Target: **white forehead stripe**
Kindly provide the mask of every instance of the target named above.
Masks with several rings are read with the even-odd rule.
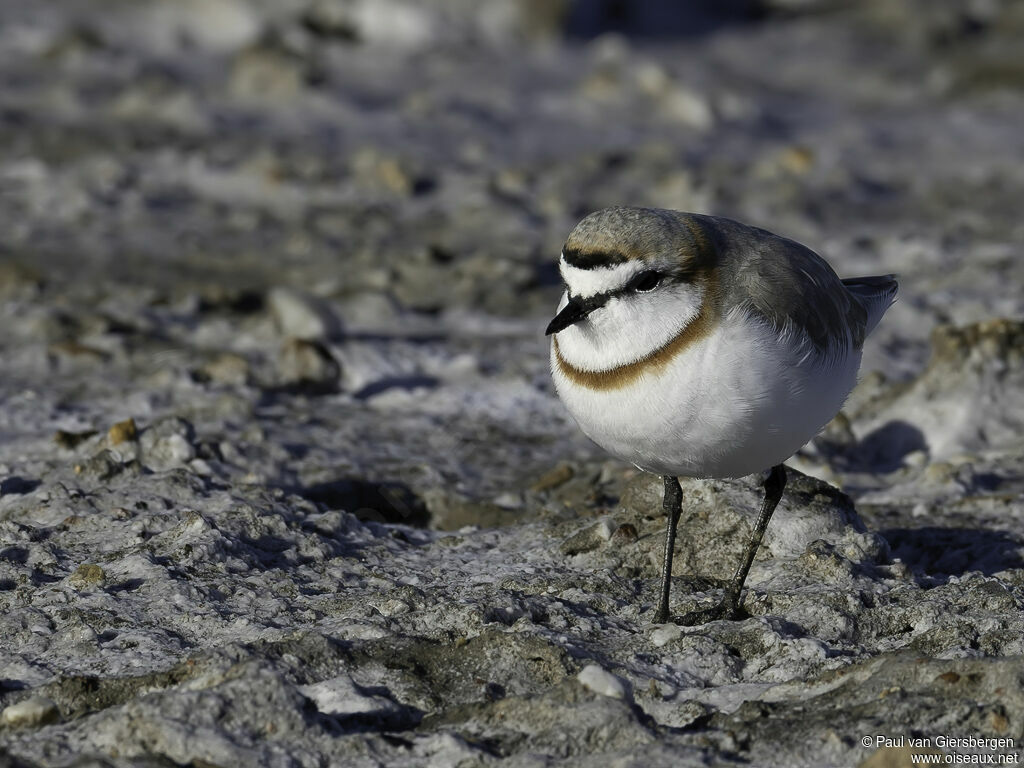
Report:
[[[562,255],[559,264],[560,272],[571,296],[585,298],[620,288],[636,275],[646,270],[648,266],[641,260],[632,260],[605,267],[598,267],[590,269],[582,269],[568,264]]]

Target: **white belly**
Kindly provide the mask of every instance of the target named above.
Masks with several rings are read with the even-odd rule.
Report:
[[[853,349],[826,362],[758,323],[735,315],[723,319],[714,332],[682,351],[659,372],[645,374],[620,389],[589,389],[567,378],[557,364],[552,349],[552,372],[557,392],[585,434],[610,453],[645,470],[664,475],[700,477],[736,477],[761,471],[786,460],[811,438],[838,412],[855,383],[862,352]]]

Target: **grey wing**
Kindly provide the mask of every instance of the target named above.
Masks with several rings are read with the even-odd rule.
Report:
[[[796,330],[804,334],[816,350],[824,354],[847,347],[850,343],[859,348],[868,332],[868,312],[863,301],[842,282],[828,264],[814,252],[798,243],[757,229],[758,236],[748,238],[740,236],[742,250],[734,254],[735,296],[779,331]]]
[[[859,348],[895,299],[898,286],[893,275],[864,277],[841,280],[826,261],[813,251],[801,244],[767,231],[722,218],[693,215],[713,242],[722,277],[721,295],[727,304],[742,306],[768,323],[779,333],[795,331],[803,335],[818,352],[826,356],[852,346]]]

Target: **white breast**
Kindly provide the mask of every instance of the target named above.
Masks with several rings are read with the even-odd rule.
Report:
[[[590,389],[569,379],[559,368],[552,349],[552,372],[557,392],[584,433],[611,454],[656,474],[701,477],[735,477],[758,472],[786,460],[818,432],[838,412],[855,383],[862,353],[853,349],[826,360],[810,351],[805,341],[791,334],[781,335],[739,310],[727,314],[711,333],[683,350],[663,369],[646,373],[619,389]],[[572,335],[558,334],[559,347],[566,359],[576,352]]]

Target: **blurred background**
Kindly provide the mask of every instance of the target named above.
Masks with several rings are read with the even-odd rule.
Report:
[[[317,444],[264,462],[275,482],[307,486],[341,461],[356,475],[386,477],[409,458],[392,447],[431,432],[409,484],[503,484],[567,455],[592,455],[551,396],[542,331],[560,292],[555,260],[567,232],[587,212],[612,204],[656,206],[735,217],[802,241],[825,256],[841,275],[899,272],[903,296],[868,347],[864,373],[878,370],[871,393],[923,371],[933,327],[1021,315],[1024,166],[1024,4],[1007,0],[691,0],[37,0],[0,4],[0,284],[5,435],[12,441],[175,411],[207,424],[233,410],[277,429],[259,413],[282,391],[335,398],[330,407],[347,416],[322,435],[293,412],[280,423],[305,423],[304,431],[267,441]],[[430,443],[455,423],[477,425],[458,438],[473,460],[443,468],[452,447]],[[522,447],[522,460],[487,456],[497,434]],[[432,402],[442,415],[382,429],[403,408],[429,414]]]
[[[46,281],[113,280],[164,286],[194,283],[233,291],[285,282],[333,295],[383,291],[409,309],[433,312],[461,306],[516,316],[551,302],[554,256],[571,225],[590,210],[610,204],[654,205],[737,217],[801,239],[837,262],[885,261],[889,270],[905,270],[907,240],[932,251],[930,259],[956,253],[945,274],[1007,256],[1000,246],[1020,239],[1024,6],[1009,0],[679,0],[124,0],[5,1],[0,6],[0,245],[4,261],[39,269]]]

